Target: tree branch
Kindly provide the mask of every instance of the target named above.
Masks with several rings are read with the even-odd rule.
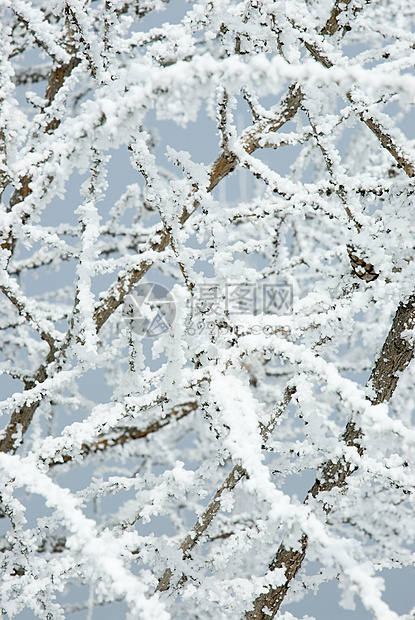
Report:
[[[90,454],[95,454],[116,446],[121,446],[129,442],[146,437],[171,423],[175,420],[178,421],[197,409],[198,404],[195,400],[190,402],[175,406],[162,418],[154,422],[145,428],[141,429],[136,427],[116,428],[109,434],[102,434],[91,444],[83,443],[77,456],[85,457]],[[49,467],[67,463],[73,460],[73,456],[63,451],[60,453],[56,454],[54,458],[48,461]]]
[[[292,119],[299,107],[303,97],[300,88],[296,85],[291,85],[286,95],[275,109],[272,119],[261,120],[244,131],[240,138],[241,144],[249,155],[260,147],[260,139],[264,132],[276,132],[287,122]],[[140,263],[137,267],[122,273],[111,287],[94,312],[94,318],[97,332],[120,305],[126,296],[148,271],[154,262],[147,259]],[[12,414],[10,422],[4,432],[3,439],[0,443],[0,451],[15,451],[18,445],[16,432],[24,434],[28,427],[40,401],[25,406]],[[222,152],[212,165],[207,192],[211,192],[221,180],[234,170],[238,162],[237,158],[232,154]],[[161,229],[154,238],[148,242],[148,249],[158,253],[162,252],[169,244],[170,240],[169,234]],[[22,188],[16,191],[12,197],[11,203],[21,202],[31,192],[30,185],[31,178],[25,176],[22,181]],[[198,207],[199,203],[195,201],[193,210],[184,209],[179,219],[179,224],[183,225]],[[340,27],[337,20],[340,4],[336,2],[333,11],[337,11],[336,16],[330,28],[330,34],[336,32]],[[47,366],[55,358],[51,357],[35,374],[44,380],[47,376]],[[3,246],[12,251],[14,247],[14,239],[11,234]],[[347,8],[351,0],[345,0],[340,6]]]
[[[391,155],[396,160],[398,167],[403,169],[407,175],[411,178],[415,176],[415,168],[414,163],[410,154],[404,152],[402,148],[397,145],[389,130],[382,126],[381,122],[377,120],[366,111],[367,105],[359,100],[359,93],[356,88],[347,92],[346,96],[358,116],[374,134],[378,139],[381,144]],[[312,44],[303,38],[303,42],[306,48],[317,61],[327,68],[335,66],[331,61],[314,43]],[[399,130],[392,128],[395,133]]]
[[[239,465],[235,465],[221,486],[216,492],[207,507],[197,520],[188,534],[180,546],[184,559],[188,558],[190,552],[196,545],[202,535],[207,529],[220,509],[221,505],[221,497],[224,491],[234,489],[239,481],[243,479],[246,475],[246,470]],[[261,434],[265,444],[272,433],[279,418],[282,414],[296,391],[294,387],[287,387],[281,400],[277,405],[274,410],[268,425],[261,429]],[[165,591],[170,588],[171,580],[173,573],[171,569],[167,568],[159,581],[156,591]]]
[[[405,369],[413,358],[415,345],[409,339],[405,338],[405,330],[414,330],[415,322],[415,295],[412,295],[407,302],[399,305],[391,327],[380,354],[373,368],[368,384],[372,388],[374,395],[370,400],[374,405],[386,402],[392,397],[400,375]],[[267,592],[261,594],[254,600],[253,607],[245,616],[246,620],[268,620],[276,615],[292,581],[296,577],[305,557],[309,538],[304,534],[301,539],[299,549],[286,548],[282,543],[269,567],[271,571],[280,568],[284,569],[286,580],[281,586],[269,588]],[[321,479],[317,479],[309,491],[304,501],[306,504],[310,496],[316,498],[321,492],[330,491],[334,488],[341,488],[346,485],[348,476],[357,468],[343,457],[336,462],[328,461],[322,469]],[[364,450],[361,444],[362,432],[353,421],[349,421],[342,436],[342,440],[347,446],[356,448],[361,456]]]

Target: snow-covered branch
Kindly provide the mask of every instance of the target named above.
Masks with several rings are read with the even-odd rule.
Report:
[[[406,608],[390,589],[391,572],[404,584],[405,569],[414,566],[415,429],[413,425],[415,233],[414,206],[414,13],[410,0],[368,2],[364,0],[199,0],[187,3],[176,0],[64,0],[4,0],[1,10],[0,51],[0,381],[1,385],[0,480],[0,613],[11,618],[27,612],[44,619],[110,613],[111,617],[255,620],[276,617],[287,620],[314,613],[309,594],[316,592],[322,619],[338,617],[337,602],[329,606],[325,588],[340,589],[339,605],[352,611],[356,598],[371,618],[407,618],[414,606],[408,586]]]

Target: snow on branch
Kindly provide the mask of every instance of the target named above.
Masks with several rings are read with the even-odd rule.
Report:
[[[357,619],[356,602],[377,620],[407,618],[414,606],[404,570],[415,565],[413,503],[415,486],[414,369],[415,222],[414,217],[414,15],[412,3],[354,0],[265,2],[253,0],[199,0],[189,3],[159,0],[15,1],[2,3],[0,78],[0,370],[2,427],[0,431],[0,613],[11,618],[28,613],[40,618],[94,617],[102,613],[132,619],[294,619],[301,598],[307,617],[314,613],[309,596],[315,592],[321,618],[337,618],[341,606]],[[391,588],[391,572],[406,594],[397,597]]]

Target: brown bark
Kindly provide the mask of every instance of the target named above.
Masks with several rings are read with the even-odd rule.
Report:
[[[302,101],[301,89],[294,85],[289,88],[287,95],[282,100],[273,119],[260,120],[242,134],[241,139],[242,144],[248,153],[254,152],[259,146],[259,138],[266,132],[274,132],[278,130],[295,115]],[[146,260],[140,266],[120,275],[94,313],[97,332],[123,301],[125,297],[150,268],[152,263]],[[37,400],[22,407],[13,413],[10,422],[4,431],[0,447],[0,451],[15,452],[41,400]],[[212,191],[222,179],[235,169],[237,161],[234,155],[222,152],[212,165],[208,190]],[[50,101],[54,98],[65,78],[79,62],[74,58],[60,69],[55,67],[49,78],[48,93]],[[330,18],[321,33],[332,35],[340,28],[338,19],[341,10],[346,10],[351,0],[336,0]],[[150,240],[148,248],[160,253],[169,245],[170,237],[167,231],[161,230],[156,240]],[[31,177],[22,178],[20,190],[16,190],[11,200],[13,204],[20,202],[31,192],[30,185]],[[377,134],[382,144],[394,155],[398,156],[398,151],[391,138],[382,132],[381,128],[376,127]],[[37,383],[44,381],[48,375],[47,368],[50,362],[55,360],[55,351],[38,370],[34,378]],[[179,223],[184,224],[198,206],[195,201],[193,211],[184,209]],[[13,235],[3,242],[3,246],[13,252],[14,244]],[[404,161],[403,168],[408,175],[412,177],[413,171]],[[361,118],[368,124],[367,119]]]
[[[85,457],[90,454],[94,454],[105,451],[106,449],[117,446],[121,446],[131,441],[144,438],[151,434],[156,432],[173,422],[182,419],[197,409],[198,405],[196,401],[192,401],[175,407],[162,418],[154,422],[145,428],[129,427],[121,429],[114,429],[111,434],[101,435],[93,442],[89,444],[83,443],[77,456]],[[49,467],[53,467],[57,465],[73,461],[73,457],[69,454],[64,452],[56,455],[53,459],[48,462]]]
[[[379,404],[387,401],[392,397],[400,375],[412,360],[415,346],[403,337],[404,330],[413,329],[415,322],[415,295],[412,295],[408,301],[399,305],[391,327],[378,358],[373,368],[368,384],[373,390],[372,404]],[[255,599],[252,609],[245,616],[247,620],[267,620],[274,618],[282,603],[292,581],[299,571],[306,556],[308,537],[304,534],[300,542],[300,550],[287,549],[282,543],[269,567],[271,571],[280,568],[285,568],[285,581],[281,586],[269,588],[267,592],[261,594]],[[344,487],[348,477],[356,469],[346,459],[342,458],[336,462],[329,461],[323,467],[320,478],[316,480],[307,495],[305,502],[311,497],[316,498],[321,492]],[[362,432],[353,421],[349,421],[342,436],[342,441],[348,446],[354,446],[361,455],[363,451],[360,441],[362,437]]]

